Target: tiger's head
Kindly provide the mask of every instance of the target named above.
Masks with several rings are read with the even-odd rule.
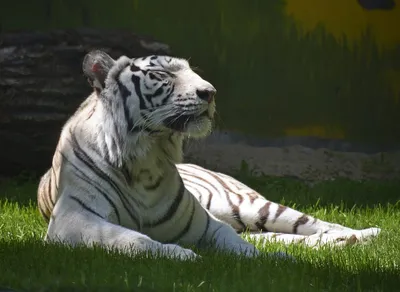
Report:
[[[210,83],[203,79],[191,69],[187,61],[183,59],[166,56],[151,56],[132,59],[124,56],[115,60],[103,51],[96,50],[89,53],[85,56],[83,63],[83,70],[89,82],[95,90],[98,96],[114,115],[120,125],[126,125],[127,133],[141,132],[154,133],[180,133],[185,136],[198,137],[206,136],[211,130],[215,109],[215,98],[216,90]]]

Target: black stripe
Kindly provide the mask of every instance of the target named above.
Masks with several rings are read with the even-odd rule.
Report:
[[[154,98],[158,96],[163,94],[164,92],[164,85],[162,85],[151,95],[146,95],[147,98]]]
[[[144,224],[145,227],[154,227],[158,225],[160,225],[166,222],[171,219],[176,212],[183,198],[185,190],[184,184],[183,184],[182,180],[180,180],[180,184],[177,195],[166,213],[165,215],[158,220],[154,222]]]
[[[128,185],[129,183],[129,186],[132,182],[132,178],[129,170],[127,168],[125,163],[123,166],[122,164],[121,171]]]
[[[69,198],[73,200],[79,204],[82,208],[91,213],[101,218],[102,219],[104,219],[104,217],[103,217],[98,213],[89,207],[83,202],[78,198],[74,196],[70,195],[69,194]]]
[[[52,169],[52,174],[55,179],[55,186],[57,194],[58,194],[59,188],[58,190],[57,178],[54,168],[55,167],[50,168]],[[52,201],[52,202],[54,206],[55,202]],[[50,199],[52,200],[52,198]]]
[[[134,74],[133,73],[131,79],[134,84],[135,88],[136,95],[138,96],[139,100],[139,105],[141,110],[146,109],[147,107],[144,100],[140,87],[140,82],[141,78],[138,76]]]
[[[40,208],[38,208],[41,214],[44,218],[47,223],[48,221],[49,223],[50,219],[47,215],[46,213],[42,208],[42,204],[39,204],[38,207]]]
[[[165,104],[173,93],[174,93],[175,87],[175,86],[176,85],[172,84],[169,91],[166,95],[161,101],[161,105],[165,105]]]
[[[164,177],[160,176],[153,185],[145,186],[144,187],[145,189],[149,191],[153,191],[158,188],[163,180],[163,178]]]
[[[151,80],[156,80],[161,82],[163,80],[161,79],[157,76],[158,75],[152,72],[151,71],[148,75]]]
[[[207,233],[208,233],[210,222],[210,218],[209,214],[206,213],[207,217],[207,221],[205,229],[198,241],[198,245],[201,245],[203,241],[204,240]]]
[[[142,70],[134,64],[133,63],[130,65],[130,69],[132,72],[136,72]]]
[[[298,228],[301,224],[302,225],[306,224],[309,220],[310,219],[306,216],[308,215],[302,214],[304,215],[300,216],[294,224],[293,229],[293,233],[296,234],[297,234],[298,230]]]
[[[115,82],[116,80],[117,85],[122,97],[123,101],[124,114],[128,129],[130,131],[133,127],[133,122],[130,116],[129,111],[129,107],[127,103],[128,99],[128,97],[132,95],[132,92],[122,83],[120,79],[120,75],[125,68],[121,68],[121,69],[116,75]],[[132,64],[131,66],[131,70],[134,65]]]
[[[156,72],[156,74],[157,74],[162,78],[160,79],[165,80],[169,77],[171,76],[166,72],[168,71],[158,70],[154,72]]]
[[[134,217],[135,218],[132,213],[131,213],[129,208],[127,208],[125,204],[126,200],[123,194],[117,185],[111,178],[110,176],[101,170],[85,152],[80,148],[78,153],[78,149],[74,148],[74,153],[78,159],[79,159],[97,175],[102,179],[109,184],[112,189],[116,192],[122,202],[124,206],[131,216],[134,221]]]
[[[105,161],[110,162],[110,158],[108,149],[107,145],[103,139],[102,143],[98,143],[100,144],[99,147],[101,147],[102,152],[104,156],[103,157]]]
[[[112,137],[111,150],[112,153],[118,153],[118,148],[116,140],[114,137]]]
[[[256,227],[264,232],[268,232],[267,227],[266,229],[265,225],[268,219],[270,213],[269,212],[269,211],[271,203],[269,201],[265,203],[263,207],[260,208],[258,212],[259,218],[259,220],[255,223]]]
[[[155,107],[153,102],[152,99],[153,95],[149,94],[151,95],[148,95],[144,94],[144,95],[146,99],[150,104],[150,108],[154,108]]]
[[[233,217],[236,221],[241,227],[242,229],[239,231],[243,231],[247,228],[245,224],[242,220],[240,214],[239,208],[238,206],[233,204],[229,198],[228,202],[230,205],[232,209],[232,215]],[[229,197],[229,195],[226,196]]]
[[[195,197],[191,196],[192,208],[189,220],[188,221],[184,228],[173,238],[168,242],[175,243],[185,235],[189,230],[192,224],[195,211],[196,211],[196,205],[194,202]]]
[[[116,137],[115,137],[117,141],[115,143],[119,144],[117,145],[122,145],[123,141],[122,142],[122,137],[118,127],[117,126],[117,122],[116,124],[115,119],[113,123],[114,130]]]
[[[103,195],[106,200],[108,201],[117,217],[118,224],[120,224],[120,216],[119,212],[114,203],[106,193],[107,192],[103,191],[100,187],[98,187],[96,182],[90,178],[81,170],[73,163],[70,161],[62,154],[64,158],[65,159],[66,159],[71,166],[74,167],[77,172],[78,173],[75,173],[76,176],[95,188],[99,193]]]
[[[278,208],[276,212],[274,220],[273,218],[273,223],[275,223],[278,218],[287,208],[287,207],[280,204],[279,203]]]
[[[161,177],[160,175],[153,184],[149,185],[145,185],[143,184],[144,189],[151,191],[157,189],[160,185],[163,179],[162,175]],[[137,177],[139,183],[139,179],[142,174],[147,175],[150,181],[151,184],[153,180],[153,175],[149,169],[143,169],[141,170],[140,170],[139,174]]]
[[[161,71],[163,72],[168,75],[168,76],[172,78],[176,78],[176,75],[171,72],[167,71]]]
[[[125,121],[126,121],[128,129],[131,130],[133,127],[133,122],[131,118],[130,117],[129,110],[127,102],[128,101],[128,97],[132,95],[132,92],[124,85],[123,85],[119,79],[119,76],[117,76],[116,81],[118,87],[121,94],[121,96],[123,100],[123,105]]]
[[[52,175],[50,171],[48,174],[49,175],[48,184],[47,195],[47,199],[50,201],[51,205],[51,209],[48,211],[52,211],[53,207],[54,209],[54,204],[52,198],[52,186],[51,188],[52,182]]]
[[[207,201],[207,202],[204,208],[208,210],[210,210],[211,202],[213,197],[213,193],[212,192],[208,187],[207,185],[202,185],[196,182],[192,181],[188,179],[191,183],[198,186],[202,188],[208,192]],[[199,199],[198,199],[201,205],[203,206],[202,199],[202,195],[199,191]],[[188,174],[191,176],[199,179],[202,180],[201,178],[194,175]],[[206,184],[208,182],[204,180],[203,180]],[[185,172],[184,170],[183,172]]]
[[[209,210],[210,210],[211,203],[213,195],[210,191],[209,196],[206,206],[206,209]]]
[[[45,175],[44,182],[42,186],[41,187],[41,201],[44,206],[41,207],[43,207],[49,211],[50,213],[52,212],[52,208],[49,203],[49,186],[50,174],[48,171]]]
[[[100,169],[95,163],[82,149],[76,139],[75,135],[71,132],[71,136],[72,140],[71,143],[73,146],[73,150],[76,157],[80,160],[90,169],[103,180],[108,183],[111,188],[115,191],[122,203],[122,204],[128,213],[130,217],[135,223],[138,226],[140,226],[138,218],[132,213],[131,208],[128,207],[129,203],[115,182],[111,178],[111,177]],[[139,206],[142,204],[136,200],[131,196],[130,198]]]
[[[214,238],[216,234],[220,229],[224,227],[223,225],[219,225],[212,233],[209,238],[210,239],[206,241],[207,245],[208,245],[215,244],[213,243],[217,240],[215,239]],[[215,240],[214,241],[214,242],[211,241]]]
[[[228,203],[231,208],[232,212],[232,216],[241,227],[243,231],[247,228],[245,224],[241,219],[240,213],[239,206],[235,205],[230,198],[229,193],[230,192],[226,191],[227,189],[230,190],[230,188],[226,185],[224,181],[218,177],[218,176],[211,172],[208,173],[215,178],[222,186],[224,189],[226,198]]]
[[[118,224],[122,224],[121,223],[120,215],[118,209],[114,203],[106,193],[97,186],[93,184],[95,183],[92,179],[91,181],[91,185],[104,197],[111,206],[117,218],[117,219]],[[76,174],[79,177],[83,180],[90,184],[89,178],[84,179],[84,177],[80,177],[80,176]]]
[[[181,169],[180,168],[179,172],[183,173],[191,177],[196,178],[204,182],[205,184],[206,185],[202,185],[189,179],[187,180],[194,184],[199,186],[205,189],[209,194],[207,203],[205,207],[208,210],[210,210],[210,208],[213,196],[213,192],[212,191],[209,187],[212,187],[217,194],[218,192],[218,190],[213,187],[209,182],[201,177],[195,175],[185,170]]]
[[[99,149],[96,144],[89,141],[87,143],[86,141],[86,145],[89,149],[90,147],[91,152],[92,150],[94,154],[95,152],[98,156],[103,157]]]

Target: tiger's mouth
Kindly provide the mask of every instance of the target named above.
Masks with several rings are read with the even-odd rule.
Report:
[[[164,120],[164,125],[170,129],[176,131],[180,132],[184,132],[187,128],[189,124],[196,123],[200,126],[201,126],[202,119],[203,120],[208,121],[212,120],[212,116],[210,112],[211,111],[207,109],[202,112],[203,113],[198,114],[182,115],[177,115],[169,117]]]

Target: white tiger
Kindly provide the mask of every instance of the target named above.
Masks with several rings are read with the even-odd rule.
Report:
[[[151,56],[133,59],[123,56],[114,61],[106,52],[96,50],[86,55],[83,62],[83,70],[94,90],[64,126],[53,158],[52,167],[42,176],[38,190],[38,204],[40,212],[49,223],[45,239],[73,245],[79,244],[96,245],[113,248],[132,254],[143,252],[181,259],[188,259],[198,257],[193,251],[182,246],[212,247],[219,250],[247,256],[256,256],[260,253],[253,245],[236,233],[247,229],[257,232],[250,236],[255,239],[278,240],[285,242],[301,241],[309,245],[318,246],[322,243],[342,244],[362,240],[377,235],[380,229],[372,228],[358,231],[335,224],[321,221],[294,210],[269,201],[251,189],[229,176],[207,170],[195,165],[182,164],[182,143],[186,137],[203,137],[210,133],[215,109],[215,87],[192,71],[186,60],[164,56]]]

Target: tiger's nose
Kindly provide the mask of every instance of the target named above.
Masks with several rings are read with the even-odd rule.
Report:
[[[214,89],[208,89],[206,90],[196,90],[196,93],[199,98],[208,102],[209,103],[211,103],[213,100],[216,93],[216,90]]]

